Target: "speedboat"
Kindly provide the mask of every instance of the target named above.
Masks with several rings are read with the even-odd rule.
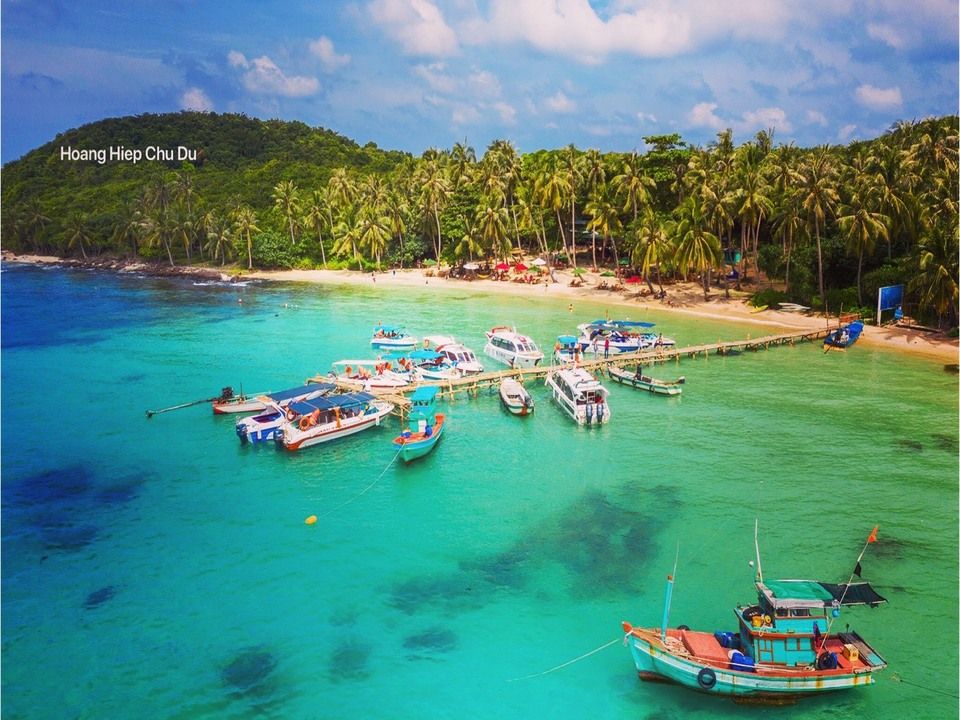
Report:
[[[394,353],[381,358],[396,365],[398,372],[404,372],[413,375],[415,379],[427,381],[436,380],[451,380],[461,378],[464,373],[456,366],[450,362],[444,354],[433,350],[416,350],[406,353]]]
[[[758,554],[756,585],[757,603],[734,609],[736,628],[729,631],[693,631],[682,625],[677,629],[667,628],[674,576],[668,574],[661,627],[635,627],[625,622],[621,624],[640,679],[673,682],[702,692],[733,697],[745,701],[785,703],[801,697],[874,684],[873,674],[888,664],[858,633],[850,629],[831,631],[843,608],[859,605],[876,606],[887,601],[866,582],[853,582],[853,574],[845,584],[805,580],[764,580]],[[866,544],[875,541],[878,528],[874,528]],[[853,573],[860,575],[862,551]],[[707,595],[698,588],[697,593],[702,599]]]
[[[493,328],[485,334],[488,340],[484,350],[485,354],[502,363],[515,368],[527,368],[539,365],[544,356],[534,341],[527,336],[517,333],[513,327],[499,326]]]
[[[405,332],[403,328],[398,326],[378,324],[373,330],[373,335],[370,342],[373,349],[402,350],[412,349],[417,346],[418,342],[417,338],[412,336]]]
[[[414,374],[388,358],[383,360],[341,360],[333,363],[333,378],[345,382],[355,383],[365,390],[385,390],[401,388],[405,387],[415,380]]]
[[[294,415],[293,411],[280,403],[274,395],[263,395],[258,399],[265,405],[265,413],[239,419],[234,427],[241,443],[256,443],[263,442],[273,439],[276,433],[286,420],[292,419]],[[301,399],[308,400],[327,395],[335,391],[337,386],[331,383],[315,383],[316,393]]]
[[[599,356],[606,354],[608,350],[610,354],[641,351],[657,347],[672,347],[677,343],[671,338],[647,330],[656,324],[644,321],[614,320],[595,320],[595,321],[578,325],[581,353]]]
[[[484,369],[483,365],[479,362],[474,352],[469,348],[458,342],[453,337],[438,335],[424,336],[424,349],[432,349],[446,356],[450,363],[465,375],[469,375],[482,373]]]
[[[275,442],[291,452],[354,434],[380,425],[382,419],[394,409],[394,404],[376,398],[368,393],[356,392],[294,403],[287,408],[292,412],[275,434]]]
[[[434,403],[439,390],[435,387],[420,387],[410,397],[411,405],[408,428],[392,441],[398,449],[398,454],[406,463],[430,453],[438,442],[445,428],[445,414],[435,412]]]
[[[508,377],[502,379],[499,388],[499,394],[501,402],[506,409],[513,414],[523,416],[533,413],[535,407],[533,399],[520,382],[513,378]]]
[[[265,410],[275,404],[285,407],[292,402],[316,398],[330,392],[331,388],[325,383],[309,384],[281,391],[247,396],[243,394],[236,396],[232,394],[232,389],[226,388],[219,398],[212,403],[213,414],[255,413]]]
[[[577,362],[581,356],[580,348],[578,342],[578,337],[571,335],[562,335],[557,338],[554,348],[553,362],[560,365],[569,364]]]
[[[547,374],[545,384],[551,389],[554,400],[579,425],[604,424],[610,421],[610,408],[606,401],[608,391],[592,375],[582,368],[568,367]]]

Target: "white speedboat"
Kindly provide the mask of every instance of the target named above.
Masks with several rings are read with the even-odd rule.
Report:
[[[657,347],[672,347],[676,342],[671,338],[649,331],[655,324],[643,321],[615,320],[596,320],[578,326],[581,352],[588,355],[601,356],[626,352],[636,352]]]
[[[417,338],[410,335],[401,327],[398,326],[378,324],[373,330],[373,335],[370,342],[373,349],[397,350],[406,350],[415,348],[418,343]]]
[[[287,410],[292,411],[291,416],[275,434],[275,441],[289,451],[294,451],[354,434],[380,425],[382,419],[394,409],[393,403],[378,400],[368,393],[358,392],[344,394],[291,404]]]
[[[433,335],[424,337],[424,349],[432,349],[446,356],[450,363],[464,374],[469,375],[482,373],[484,369],[483,365],[479,362],[474,352],[469,348],[458,342],[452,337],[440,335]]]
[[[589,373],[585,369],[575,367],[562,369],[548,374],[545,383],[551,390],[553,398],[564,411],[580,425],[603,424],[609,422],[611,412],[606,400],[609,392]]]
[[[571,335],[562,335],[557,338],[554,348],[553,360],[554,364],[563,365],[577,363],[582,356],[578,342],[578,337]]]
[[[423,349],[425,350],[415,350],[408,353],[394,353],[381,358],[397,366],[397,372],[403,372],[411,374],[415,380],[431,381],[436,380],[451,380],[461,378],[464,373],[447,359],[445,355],[437,351]]]
[[[501,401],[508,411],[515,415],[525,416],[534,412],[534,401],[530,395],[520,382],[512,378],[505,378],[500,382],[499,393]]]
[[[212,403],[213,414],[226,414],[255,413],[265,410],[274,403],[284,408],[292,402],[319,397],[329,392],[332,388],[325,384],[309,384],[281,391],[268,393],[259,393],[252,396],[242,395],[233,395],[232,389],[225,388],[220,398]]]
[[[276,399],[277,394],[260,396],[258,400],[265,406],[265,411],[260,414],[239,419],[236,423],[235,428],[236,433],[242,443],[256,443],[263,442],[273,439],[277,431],[286,421],[294,417],[293,411],[288,408],[289,403],[281,404]],[[336,390],[336,385],[331,383],[318,383],[314,385],[316,392],[305,397],[293,400],[295,402],[301,400],[310,400],[327,395]]]
[[[485,334],[488,340],[483,353],[496,360],[515,368],[527,368],[539,365],[544,356],[534,341],[528,337],[518,333],[513,328],[502,326],[493,328]]]
[[[357,383],[365,390],[379,390],[403,388],[416,380],[415,375],[410,371],[400,366],[398,362],[390,360],[341,360],[333,363],[333,376],[340,381]]]

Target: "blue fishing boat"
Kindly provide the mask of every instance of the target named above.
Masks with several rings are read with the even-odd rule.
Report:
[[[854,344],[862,333],[864,326],[861,320],[856,320],[835,330],[828,334],[824,340],[824,345],[825,349],[835,348],[844,349]]]
[[[437,387],[420,387],[411,396],[411,407],[408,426],[393,442],[394,446],[398,448],[399,455],[406,463],[425,455],[432,451],[442,435],[445,425],[445,414],[435,412],[434,403],[439,391]]]
[[[661,628],[638,628],[623,622],[625,637],[641,680],[671,681],[707,693],[729,696],[739,700],[765,702],[792,702],[803,696],[873,684],[873,674],[888,664],[861,636],[848,628],[838,633],[830,631],[842,608],[857,605],[875,606],[886,601],[867,582],[853,582],[853,574],[860,574],[863,551],[848,582],[837,584],[806,580],[764,580],[757,553],[757,603],[734,609],[737,626],[733,631],[697,632],[682,626],[672,630],[667,627],[674,575],[668,575]],[[875,527],[863,549],[877,538]]]

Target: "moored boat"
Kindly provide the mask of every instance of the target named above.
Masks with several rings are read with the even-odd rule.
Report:
[[[503,326],[498,326],[485,333],[488,341],[484,348],[484,353],[494,359],[511,367],[518,368],[527,368],[539,365],[544,356],[534,341],[528,337],[517,332],[514,328]]]
[[[520,382],[513,378],[506,377],[501,380],[499,390],[499,394],[501,402],[508,411],[515,415],[525,416],[533,413],[535,407],[534,400]]]
[[[417,338],[410,335],[400,326],[378,324],[373,330],[373,335],[370,342],[371,346],[375,349],[381,349],[404,350],[416,348],[418,342]]]
[[[368,393],[356,392],[293,403],[288,408],[289,412],[282,426],[275,432],[275,441],[287,450],[294,451],[354,434],[380,425],[382,419],[393,410],[394,404],[377,399]]]
[[[674,576],[668,576],[660,628],[639,628],[623,622],[625,638],[641,680],[669,680],[703,692],[748,700],[789,702],[803,696],[873,684],[873,674],[888,664],[860,635],[849,629],[834,633],[830,631],[842,608],[863,604],[874,606],[886,602],[867,582],[852,582],[836,584],[806,580],[764,580],[760,570],[756,580],[757,604],[734,609],[737,625],[736,631],[701,632],[667,627]],[[866,544],[876,539],[876,527]],[[854,573],[861,572],[859,558]]]
[[[410,397],[411,405],[408,428],[392,441],[399,454],[406,463],[430,453],[443,435],[445,425],[445,414],[435,412],[434,402],[439,391],[437,387],[420,387]]]
[[[450,363],[465,375],[469,375],[482,373],[484,368],[472,350],[449,336],[433,335],[424,337],[424,343],[425,349],[432,349],[444,355]]]
[[[396,365],[398,372],[404,372],[413,375],[414,379],[427,381],[460,379],[464,373],[450,362],[444,354],[433,350],[423,349],[400,353],[393,353],[382,358],[388,362]]]
[[[333,363],[333,377],[337,380],[359,384],[364,390],[374,390],[395,389],[405,387],[415,380],[415,375],[392,360],[341,360]]]
[[[553,398],[566,413],[580,425],[603,424],[608,423],[611,415],[609,406],[606,400],[608,392],[599,381],[584,369],[575,367],[569,367],[547,374],[545,383],[551,390]]]
[[[856,320],[837,329],[828,334],[824,340],[824,347],[828,349],[831,348],[844,349],[852,345],[857,341],[863,330],[864,326],[862,321]]]
[[[274,396],[264,395],[258,399],[265,404],[265,412],[240,419],[236,422],[235,431],[242,443],[256,443],[263,442],[273,439],[277,431],[293,413],[277,402]],[[336,390],[336,385],[331,383],[319,383],[315,385],[319,394],[302,399],[307,400],[326,395]]]
[[[621,320],[597,320],[578,325],[580,349],[582,353],[599,356],[627,352],[635,352],[662,347],[672,347],[677,343],[673,339],[648,330],[656,326],[652,322]]]
[[[669,395],[679,395],[682,391],[682,386],[685,382],[685,377],[681,376],[676,381],[667,381],[658,379],[642,374],[642,366],[638,365],[634,373],[614,365],[610,365],[607,369],[609,376],[616,382],[656,394]]]
[[[265,410],[275,403],[284,408],[292,402],[320,397],[331,390],[325,383],[319,384],[308,384],[277,392],[265,393],[249,396],[243,394],[236,396],[230,392],[228,397],[223,397],[228,393],[224,393],[212,404],[213,414],[220,414],[256,413]]]
[[[562,335],[557,337],[557,340],[554,346],[554,351],[553,360],[555,364],[563,365],[578,362],[581,356],[579,343],[577,337],[572,335]]]

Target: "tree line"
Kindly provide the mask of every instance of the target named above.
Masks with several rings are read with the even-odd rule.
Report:
[[[16,197],[4,197],[4,242],[21,250],[85,257],[103,253],[175,263],[202,263],[245,268],[399,268],[425,261],[461,265],[469,261],[511,258],[515,251],[581,266],[633,266],[651,286],[677,278],[700,280],[706,296],[714,282],[758,285],[759,273],[783,287],[777,296],[829,310],[869,308],[880,285],[906,283],[913,314],[945,327],[957,327],[958,277],[958,181],[957,116],[897,124],[877,140],[807,149],[774,144],[774,131],[762,131],[737,147],[728,129],[705,147],[690,146],[677,135],[646,136],[646,153],[606,153],[572,146],[521,155],[509,140],[495,140],[480,155],[464,142],[446,150],[430,149],[418,157],[350,145],[350,153],[326,153],[348,164],[305,163],[290,152],[286,164],[267,157],[210,183],[214,152],[208,164],[167,169],[111,186],[110,203],[52,202],[19,178]],[[235,192],[224,198],[221,186],[231,182]]]

